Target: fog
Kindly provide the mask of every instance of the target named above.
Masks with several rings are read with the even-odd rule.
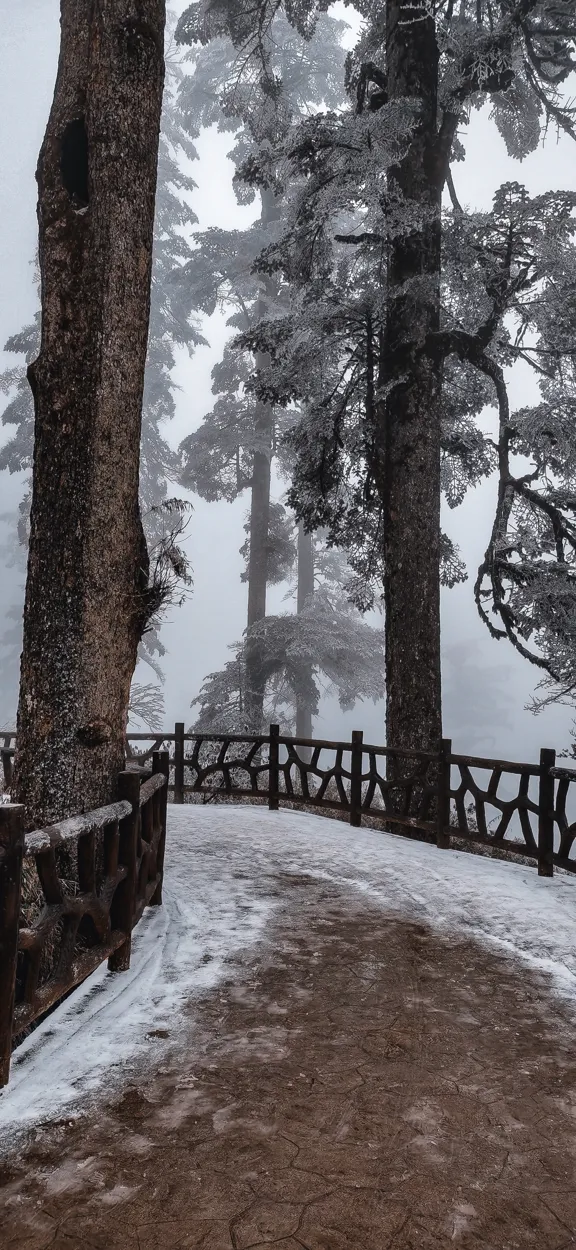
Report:
[[[505,642],[492,641],[477,615],[472,594],[474,575],[489,536],[495,490],[494,480],[469,493],[463,505],[443,518],[444,529],[458,543],[470,574],[470,581],[442,593],[444,728],[458,749],[519,759],[534,759],[540,746],[567,747],[572,718],[570,709],[552,708],[535,717],[524,708],[538,682],[538,673]],[[59,36],[58,0],[0,0],[0,39],[3,73],[0,82],[0,261],[2,277],[0,339],[2,343],[29,321],[36,307],[33,265],[36,237],[34,170],[53,91]],[[246,587],[240,582],[242,527],[248,503],[247,495],[232,504],[207,504],[196,498],[186,541],[194,575],[194,595],[180,608],[170,610],[161,635],[168,652],[164,662],[166,722],[193,720],[190,704],[207,672],[221,668],[229,657],[228,646],[241,637],[245,625]],[[471,118],[468,161],[454,170],[459,199],[466,205],[488,209],[494,190],[507,179],[522,181],[532,193],[557,187],[576,189],[576,155],[570,143],[551,134],[543,147],[520,164],[511,160],[486,111]],[[253,219],[254,208],[237,208],[231,186],[232,167],[225,157],[232,138],[210,132],[198,142],[199,160],[191,171],[199,187],[192,200],[202,228],[208,225],[240,228]],[[197,425],[214,403],[209,377],[228,333],[221,314],[206,321],[203,331],[211,346],[197,349],[192,359],[180,352],[174,376],[178,385],[177,414],[166,435],[174,447]],[[348,735],[350,728],[362,728],[368,741],[384,741],[384,705],[358,704],[352,713],[342,714],[334,698],[325,697],[314,729],[318,735]],[[0,554],[0,617],[18,597],[18,574]],[[22,477],[0,474],[0,513],[14,512],[21,496]],[[534,386],[527,370],[515,370],[511,385],[512,404],[533,402]],[[269,590],[268,611],[282,610],[286,586]],[[15,365],[14,357],[2,355],[2,368]],[[5,540],[6,524],[0,520],[0,542]],[[1,428],[0,441],[11,433]]]

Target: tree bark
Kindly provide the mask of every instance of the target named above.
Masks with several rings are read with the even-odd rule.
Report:
[[[297,612],[301,613],[307,600],[314,592],[314,558],[313,537],[311,533],[306,533],[302,521],[298,526],[297,557],[298,578],[297,587]],[[310,706],[298,699],[296,709],[296,737],[312,738],[312,714]]]
[[[437,750],[442,738],[440,649],[440,451],[442,366],[426,348],[427,335],[439,329],[441,241],[440,216],[443,175],[437,153],[437,97],[438,55],[434,19],[416,11],[409,0],[389,0],[387,11],[387,87],[389,100],[409,97],[418,100],[421,114],[407,156],[389,174],[389,194],[413,208],[414,229],[392,241],[389,252],[387,324],[379,380],[387,395],[378,408],[379,489],[384,521],[386,678],[386,741],[393,746]]]
[[[246,660],[246,690],[245,707],[248,727],[259,733],[262,727],[265,684],[261,641],[250,634],[252,628],[265,617],[268,568],[268,547],[272,443],[273,425],[271,408],[267,405],[259,403],[256,421],[256,433],[259,445],[264,449],[254,451],[251,492],[250,527],[250,550],[248,574],[248,598]]]
[[[37,170],[42,316],[41,350],[28,372],[36,406],[33,487],[14,785],[15,798],[26,806],[28,824],[38,826],[102,804],[112,799],[116,775],[122,769],[129,691],[139,642],[149,610],[147,554],[138,505],[140,426],[149,311],[155,188],[164,67],[165,0],[61,0],[61,44],[55,94]]]
[[[263,661],[263,648],[259,639],[250,636],[250,630],[266,616],[266,598],[268,575],[268,556],[271,466],[274,429],[274,414],[271,405],[258,403],[255,424],[256,448],[254,452],[251,491],[248,587],[247,635],[246,648],[246,682],[245,703],[247,726],[255,732],[262,732],[266,678]],[[278,211],[274,196],[269,191],[262,191],[262,220],[265,225],[274,220]],[[262,298],[257,301],[255,315],[257,321],[267,313],[266,294],[271,293],[271,279],[265,279]],[[257,368],[263,368],[268,362],[268,357],[262,353],[256,353],[255,362]]]

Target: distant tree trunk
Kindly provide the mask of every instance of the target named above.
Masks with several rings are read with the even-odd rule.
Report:
[[[263,403],[258,405],[255,425],[257,448],[254,452],[251,493],[248,581],[248,600],[246,658],[246,718],[248,726],[258,733],[262,728],[266,678],[263,663],[262,648],[258,639],[250,637],[250,630],[266,616],[271,468],[274,428],[273,407]],[[278,211],[274,195],[267,191],[262,191],[262,222],[268,225],[277,215]],[[265,278],[262,298],[258,300],[255,311],[256,321],[267,312],[266,292],[272,280]],[[257,368],[263,368],[268,362],[268,356],[257,352],[255,362]]]
[[[259,404],[256,424],[256,432],[260,446],[268,449],[254,451],[251,496],[248,583],[248,599],[246,661],[246,716],[249,727],[258,733],[262,728],[265,687],[265,677],[262,662],[262,651],[258,638],[250,637],[250,630],[265,617],[268,568],[268,548],[272,439],[273,428],[272,411],[268,405]]]
[[[55,94],[37,170],[42,316],[40,356],[28,371],[36,408],[33,489],[13,798],[26,805],[29,825],[43,824],[110,801],[123,758],[129,689],[147,611],[148,560],[138,503],[140,425],[148,324],[157,157],[164,70],[165,0],[61,0],[61,46]]]
[[[414,205],[414,225],[410,234],[397,236],[390,245],[388,268],[388,315],[379,382],[386,387],[386,398],[378,411],[379,483],[384,519],[387,742],[392,745],[426,749],[438,747],[442,735],[440,653],[440,448],[442,367],[425,346],[426,337],[439,328],[439,287],[441,252],[440,209],[444,174],[437,150],[437,96],[438,52],[433,18],[416,12],[409,0],[389,0],[387,11],[387,98],[417,98],[421,108],[419,123],[405,159],[389,173],[389,191]]]
[[[297,592],[297,612],[301,613],[307,600],[314,592],[314,551],[312,534],[306,533],[302,521],[298,527],[297,560],[298,573]],[[302,700],[298,700],[296,710],[296,736],[307,738],[312,738],[312,714],[311,707]]]

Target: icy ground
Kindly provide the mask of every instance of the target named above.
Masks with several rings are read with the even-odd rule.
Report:
[[[576,1001],[576,880],[558,873],[553,880],[538,878],[536,869],[433,847],[391,835],[351,829],[342,822],[290,811],[272,813],[256,806],[170,807],[163,908],[148,909],[134,934],[131,971],[109,975],[104,964],[15,1051],[9,1087],[0,1094],[0,1144],[7,1145],[17,1131],[88,1107],[94,1094],[128,1081],[141,1062],[160,1062],[163,1048],[177,1043],[183,1002],[217,984],[231,970],[228,962],[236,952],[265,939],[276,909],[284,906],[282,875],[303,874],[337,883],[346,890],[362,892],[390,915],[405,916],[447,931],[459,931],[551,975],[555,990]]]

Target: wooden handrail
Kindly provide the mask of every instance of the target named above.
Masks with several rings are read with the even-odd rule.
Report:
[[[32,856],[51,848],[55,848],[89,833],[96,832],[115,822],[121,820],[131,812],[131,805],[124,800],[83,814],[69,818],[43,829],[31,831],[25,834],[24,853],[25,857]]]
[[[450,764],[466,764],[472,768],[499,769],[516,774],[522,772],[537,777],[541,772],[540,765],[532,762],[511,761],[450,752]],[[224,738],[231,743],[256,743],[263,746],[270,744],[270,734],[242,734],[186,732],[182,735],[184,741],[220,742]],[[346,741],[310,738],[279,734],[279,744],[322,749],[352,751],[352,741]],[[436,761],[440,758],[439,752],[428,752],[369,743],[363,743],[363,752],[384,756],[398,756],[423,760]],[[127,733],[127,742],[173,743],[178,736],[173,732],[142,732]],[[558,766],[552,771],[555,777],[576,778],[576,769]],[[0,747],[0,754],[14,757],[15,747]],[[15,730],[8,733],[0,733],[0,737],[16,738]]]
[[[162,790],[167,784],[167,779],[162,773],[158,772],[150,777],[142,783],[140,790],[139,803],[141,807],[151,799],[157,791]]]

